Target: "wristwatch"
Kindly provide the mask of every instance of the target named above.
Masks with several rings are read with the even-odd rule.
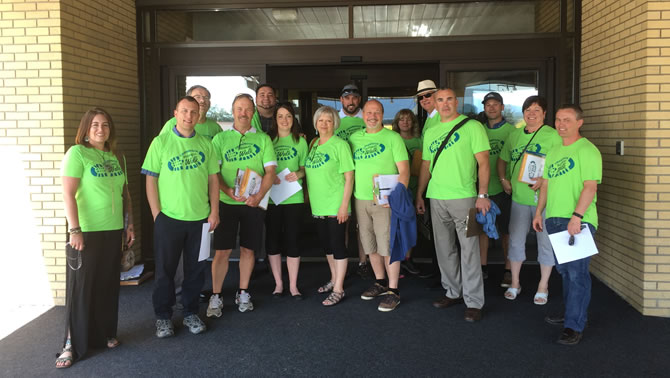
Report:
[[[482,194],[480,194],[479,193],[478,198],[487,199],[489,198],[489,195],[486,193]]]

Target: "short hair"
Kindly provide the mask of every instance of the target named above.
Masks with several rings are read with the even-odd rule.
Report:
[[[268,131],[268,135],[272,141],[278,136],[278,126],[277,117],[279,109],[285,109],[292,115],[293,121],[290,131],[295,142],[299,141],[301,129],[301,125],[296,117],[295,112],[293,105],[289,102],[284,102],[278,104],[274,112],[273,121]]]
[[[557,113],[560,110],[565,110],[570,109],[574,111],[576,115],[576,120],[580,120],[583,119],[583,111],[581,107],[579,105],[575,104],[563,104],[557,109]]]
[[[362,109],[363,108],[372,102],[375,102],[379,104],[381,108],[383,114],[384,112],[384,108],[383,104],[379,101],[375,99],[370,99],[363,105]]]
[[[276,90],[271,84],[267,83],[262,83],[256,88],[255,93],[258,94],[259,90],[262,88],[267,87],[271,89],[273,93],[277,91]]]
[[[544,112],[548,111],[547,110],[547,101],[545,97],[535,95],[527,98],[524,102],[522,106],[522,112],[523,112],[533,104],[536,104],[541,107]]]
[[[419,137],[419,124],[418,119],[414,113],[409,109],[401,109],[395,116],[392,125],[392,130],[400,134],[399,122],[400,118],[404,116],[409,116],[411,124],[411,133],[413,137]]]
[[[86,146],[90,146],[90,142],[86,139],[90,130],[92,122],[96,115],[103,115],[109,124],[110,134],[108,140],[104,143],[112,153],[116,153],[116,136],[114,124],[111,115],[105,110],[99,107],[95,107],[88,110],[81,119],[80,122],[75,139],[75,144],[78,144]]]
[[[207,92],[207,96],[211,98],[211,94],[209,90],[203,86],[199,85],[193,85],[187,90],[186,94],[187,96],[191,96],[192,92],[197,89],[201,89]]]
[[[199,108],[199,104],[197,100],[193,97],[189,95],[184,96],[180,97],[176,103],[175,107],[175,111],[177,109],[179,104],[183,101],[186,100],[184,101],[195,103]]]
[[[332,118],[334,126],[334,130],[338,129],[340,124],[340,118],[338,112],[333,108],[329,106],[320,106],[314,114],[313,119],[314,128],[316,129],[318,120],[323,114],[328,115]]]
[[[239,100],[245,98],[252,102],[252,106],[255,106],[254,100],[252,96],[248,94],[244,93],[239,93],[241,94],[236,95],[232,103],[232,107],[234,108],[235,103]]]

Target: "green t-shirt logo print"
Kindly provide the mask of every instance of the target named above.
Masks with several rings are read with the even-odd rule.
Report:
[[[384,152],[386,148],[384,144],[378,143],[368,143],[363,147],[356,149],[353,156],[354,160],[368,159],[373,158],[379,155]]]
[[[527,149],[524,151],[523,147],[519,148],[516,149],[512,151],[511,156],[513,162],[517,162],[523,155],[524,152],[526,151],[532,153],[543,155],[545,155],[540,152],[542,148],[541,145],[537,144],[530,144]]]
[[[563,175],[567,173],[575,167],[575,163],[573,159],[568,157],[565,157],[554,163],[549,167],[548,176],[550,178],[554,178]]]
[[[181,154],[170,159],[168,163],[168,169],[171,171],[177,171],[193,169],[197,168],[205,162],[205,155],[203,152],[194,150],[187,150]]]
[[[308,168],[318,168],[322,166],[327,162],[330,160],[330,156],[327,154],[321,153],[317,151],[316,151],[309,155],[309,156],[306,161],[305,167]]]
[[[106,160],[103,165],[101,162],[94,165],[90,169],[92,176],[102,178],[109,177],[113,177],[122,175],[123,173],[120,167],[116,161]]]
[[[448,134],[448,132],[444,134],[444,135],[437,139],[432,142],[429,147],[431,154],[435,154],[438,149],[444,140],[444,139]],[[450,147],[461,139],[460,136],[459,132],[455,132],[453,135],[453,140],[450,141],[445,145],[444,150],[448,149]]]
[[[233,148],[227,151],[224,155],[226,161],[228,162],[243,161],[252,159],[260,153],[261,149],[258,145],[254,144],[243,143],[238,147]]]
[[[280,145],[282,146],[276,146],[275,149],[275,153],[278,161],[286,161],[290,160],[294,158],[298,155],[298,151],[295,147],[284,145]]]
[[[492,139],[489,140],[489,141],[491,149],[489,153],[492,155],[497,155],[501,152],[504,145],[504,140]]]

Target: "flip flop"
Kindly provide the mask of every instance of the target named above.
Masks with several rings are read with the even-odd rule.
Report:
[[[62,352],[57,358],[55,363],[55,367],[58,369],[68,368],[72,366],[73,362],[72,349],[68,349],[64,348]],[[63,356],[67,353],[69,353],[69,355],[67,356]]]
[[[505,291],[504,296],[505,298],[509,300],[515,300],[517,297],[521,292],[521,287],[517,288],[510,287]]]
[[[548,292],[545,293],[537,292],[536,293],[533,301],[535,305],[544,305],[548,303]]]

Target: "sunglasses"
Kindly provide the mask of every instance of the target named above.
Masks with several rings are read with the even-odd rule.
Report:
[[[431,93],[433,92],[422,95],[417,96],[417,100],[420,101],[424,99],[425,98],[429,98],[431,97],[433,93]]]

